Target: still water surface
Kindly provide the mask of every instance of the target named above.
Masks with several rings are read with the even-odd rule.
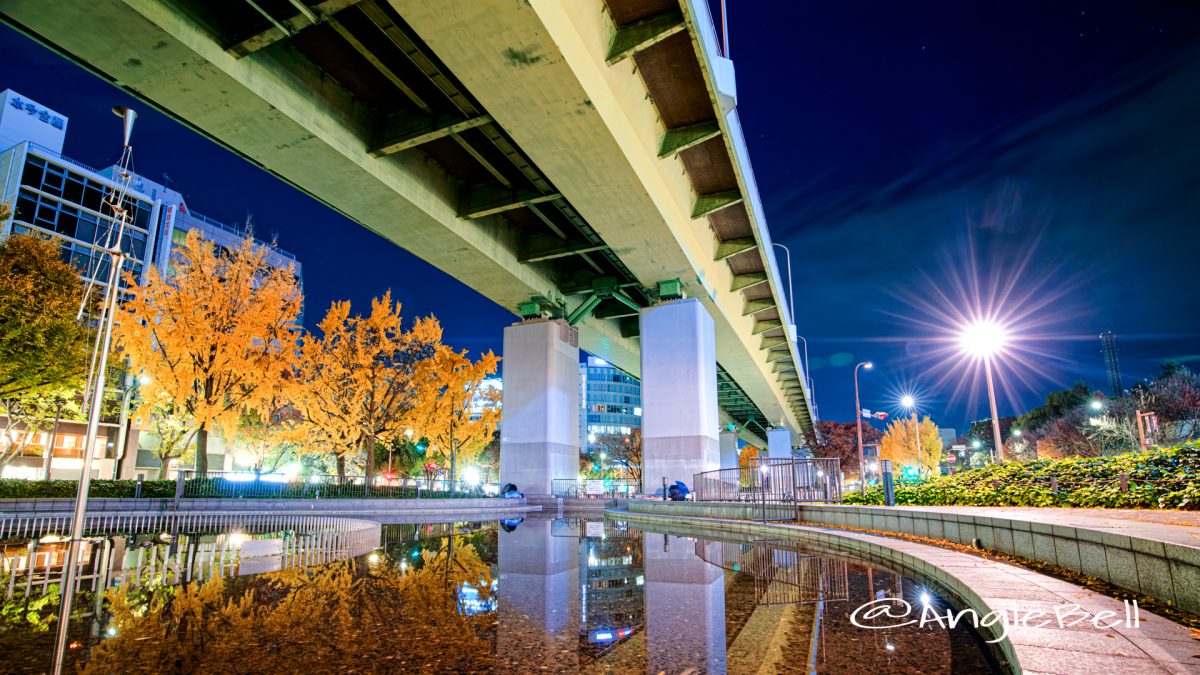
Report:
[[[617,521],[532,518],[488,523],[384,524],[381,549],[345,561],[298,565],[259,574],[216,574],[198,574],[191,580],[145,574],[147,561],[168,561],[173,547],[146,534],[128,543],[132,553],[113,574],[101,575],[110,588],[100,601],[86,592],[73,628],[72,665],[91,673],[479,672],[646,673],[1005,673],[968,626],[868,630],[851,624],[850,613],[870,600],[897,597],[943,610],[957,604],[914,580],[855,560],[821,555],[782,541],[723,541],[640,531]],[[53,647],[53,593],[39,595],[31,583],[28,595],[17,586],[5,604],[0,629],[0,672],[46,672]],[[294,541],[297,531],[262,531],[239,537],[253,541]],[[215,533],[206,540],[228,543],[229,533]],[[206,537],[193,536],[194,549],[202,551]]]

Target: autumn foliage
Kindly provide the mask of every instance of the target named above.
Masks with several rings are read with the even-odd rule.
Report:
[[[291,269],[274,268],[267,261],[269,250],[248,238],[240,248],[226,251],[203,239],[195,230],[176,251],[175,274],[164,278],[152,267],[141,285],[130,275],[125,279],[132,296],[122,305],[115,333],[118,344],[124,349],[134,368],[149,376],[143,388],[143,414],[165,395],[181,414],[186,414],[197,431],[196,470],[203,475],[207,470],[208,431],[217,428],[231,438],[244,409],[283,389],[293,370],[296,323],[303,298]]]
[[[409,331],[404,329],[400,304],[392,301],[389,293],[372,301],[371,312],[367,316],[351,315],[350,302],[335,302],[318,326],[321,335],[307,335],[302,342],[299,372],[305,384],[297,398],[315,444],[336,455],[340,472],[344,470],[346,457],[364,455],[367,475],[374,475],[374,447],[377,442],[390,442],[398,438],[413,421],[412,416],[416,408],[427,405],[433,389],[424,381],[429,362],[440,348],[441,328],[436,319],[431,317],[417,320]]]
[[[921,476],[936,474],[942,455],[942,444],[937,425],[927,416],[918,422],[915,417],[903,417],[894,419],[889,425],[881,440],[880,455],[882,459],[893,461],[895,472],[910,467],[915,467]],[[919,436],[921,445],[916,442]]]

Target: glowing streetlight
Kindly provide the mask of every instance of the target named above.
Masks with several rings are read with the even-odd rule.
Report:
[[[918,465],[918,475],[922,474],[923,466],[921,459],[921,450],[920,429],[917,417],[916,404],[915,398],[910,394],[906,394],[901,397],[899,402],[902,408],[911,411],[913,423],[916,449],[916,454]]]
[[[1104,407],[1103,402],[1097,399],[1095,399],[1090,402],[1089,407],[1094,411],[1101,411]]]
[[[992,359],[1002,353],[1010,340],[1009,333],[1003,325],[992,320],[978,319],[964,326],[958,335],[958,342],[961,350],[966,354],[979,359],[984,362],[994,439],[994,461],[1004,459],[992,370]]]
[[[855,412],[857,427],[857,439],[860,473],[860,485],[861,493],[865,496],[866,474],[864,460],[863,442],[862,433],[862,410],[860,400],[857,376],[859,368],[873,369],[873,361],[859,362],[855,367],[853,375],[855,392]]]
[[[1023,433],[1021,429],[1017,428],[1013,428],[1011,431],[1011,435],[1015,437],[1021,437]]]

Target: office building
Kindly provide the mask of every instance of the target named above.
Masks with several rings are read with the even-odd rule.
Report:
[[[51,237],[61,246],[63,258],[75,266],[85,280],[93,280],[101,289],[107,282],[110,261],[105,251],[115,233],[112,209],[106,202],[112,192],[121,188],[114,165],[101,170],[62,155],[69,118],[11,90],[4,90],[0,112],[0,202],[12,205],[13,217],[0,225],[0,239],[25,232]],[[192,230],[198,230],[205,238],[226,249],[238,248],[246,239],[246,232],[190,210],[180,192],[136,174],[131,177],[122,205],[129,217],[120,247],[129,257],[125,268],[140,282],[152,265],[163,274],[171,274],[171,251]],[[76,478],[82,463],[83,428],[74,421],[63,421],[57,434],[37,433],[24,454],[4,467],[3,477],[41,477],[43,470],[45,445],[54,445],[50,462],[51,478]],[[105,419],[93,450],[95,476],[110,477],[115,472],[116,419]],[[127,434],[127,452],[137,457],[134,463],[126,462],[124,473],[128,478],[134,469],[153,478],[159,465],[145,444],[155,442],[151,436],[134,432]],[[269,249],[266,262],[280,268],[291,267],[298,282],[302,282],[301,265],[292,254],[258,240]],[[209,442],[210,466],[219,468],[232,462],[219,437]]]
[[[628,436],[641,425],[641,386],[638,380],[597,357],[588,355],[585,362],[580,364],[580,441],[582,450],[589,452],[598,437],[610,435]]]

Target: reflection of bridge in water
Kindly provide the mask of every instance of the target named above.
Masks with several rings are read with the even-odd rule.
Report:
[[[119,514],[87,516],[83,544],[76,571],[76,591],[93,591],[98,606],[103,591],[112,586],[136,587],[170,585],[316,565],[366,554],[379,545],[380,525],[371,521],[334,517],[207,513]],[[65,574],[71,515],[14,518],[0,521],[0,578],[5,599],[41,597],[58,590]]]

